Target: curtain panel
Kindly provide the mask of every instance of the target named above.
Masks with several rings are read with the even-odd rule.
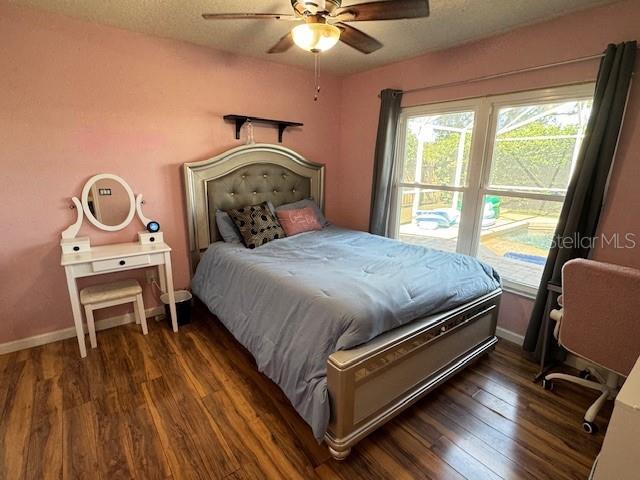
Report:
[[[590,238],[596,235],[598,222],[604,199],[607,182],[613,161],[622,122],[636,54],[636,41],[608,46],[601,61],[596,84],[592,110],[581,149],[560,216],[554,238],[544,270],[525,338],[523,348],[533,358],[539,360],[545,343],[548,359],[563,360],[565,353],[548,333],[545,337],[545,323],[550,321],[548,317],[550,308],[555,306],[557,294],[550,290],[549,285],[561,286],[562,268],[567,261],[576,258],[587,258],[590,250],[579,243],[563,242],[559,240],[574,238]]]
[[[389,237],[393,188],[393,184],[395,173],[395,161],[394,157],[396,145],[397,131],[401,110],[402,90],[384,89],[380,95],[381,103],[375,151],[369,229],[370,233]]]

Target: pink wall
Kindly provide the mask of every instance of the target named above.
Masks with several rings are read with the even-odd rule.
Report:
[[[409,89],[480,76],[586,56],[603,51],[608,43],[637,39],[640,32],[640,1],[627,1],[554,19],[487,39],[382,67],[345,78],[342,85],[342,131],[336,202],[343,207],[333,216],[336,222],[365,230],[368,224],[373,158],[379,109],[378,93],[385,88]],[[608,205],[602,224],[604,232],[632,232],[640,236],[640,197],[637,193],[637,186],[640,182],[640,164],[636,159],[640,146],[640,134],[638,120],[640,113],[640,82],[633,85],[612,181]],[[408,106],[595,80],[598,62],[594,61],[463,86],[428,90],[403,96],[403,105]],[[501,312],[500,325],[519,334],[524,332],[531,306],[529,300],[505,294],[505,307]],[[608,249],[597,252],[597,258],[640,267],[638,250]]]
[[[327,208],[329,219],[336,210],[335,174],[338,155],[339,117],[336,106],[339,102],[340,79],[323,74],[324,92],[339,92],[313,103],[313,72],[231,55],[175,41],[165,40],[31,10],[1,4],[0,9],[0,114],[0,224],[4,230],[0,258],[0,343],[72,326],[72,319],[60,257],[60,232],[75,219],[68,197],[80,194],[84,182],[95,173],[114,173],[122,176],[137,193],[143,193],[148,202],[144,213],[160,221],[168,243],[172,245],[176,287],[188,287],[187,239],[181,164],[207,158],[239,144],[234,138],[233,126],[222,121],[223,113],[245,113],[304,122],[304,128],[285,133],[284,145],[300,152],[310,160],[327,164]],[[90,234],[94,243],[133,240],[141,225],[137,222],[121,233],[109,235],[86,226],[81,234]],[[256,127],[256,140],[277,143],[276,129]]]

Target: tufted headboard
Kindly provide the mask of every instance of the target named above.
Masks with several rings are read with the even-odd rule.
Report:
[[[269,201],[276,206],[310,197],[316,200],[322,210],[324,206],[324,166],[308,161],[294,151],[277,145],[265,144],[256,144],[238,147],[207,160],[184,164],[184,170],[191,267],[193,273],[200,257],[200,252],[219,239],[215,218],[216,209],[224,210]]]

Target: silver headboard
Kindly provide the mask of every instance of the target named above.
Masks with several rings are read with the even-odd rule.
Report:
[[[200,257],[200,252],[219,239],[215,218],[216,209],[224,210],[269,201],[276,206],[311,197],[324,209],[324,165],[310,162],[296,152],[278,145],[264,144],[255,144],[234,148],[210,159],[184,164],[184,171],[190,252],[191,273],[194,272]]]

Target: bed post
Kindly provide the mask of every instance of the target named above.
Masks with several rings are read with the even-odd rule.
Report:
[[[328,448],[330,453],[332,457],[333,458],[338,461],[342,461],[346,459],[350,454],[352,450],[350,446],[343,450],[336,450],[330,446]]]

